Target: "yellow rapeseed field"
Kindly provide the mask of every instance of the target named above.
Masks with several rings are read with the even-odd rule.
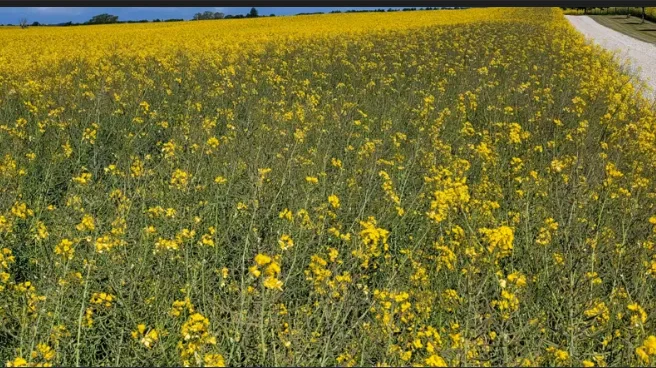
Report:
[[[0,29],[0,361],[8,366],[273,365],[349,366],[656,365],[656,111],[639,91],[644,87],[620,68],[611,54],[585,42],[557,9],[483,9],[322,15],[255,19],[105,26],[8,28]]]

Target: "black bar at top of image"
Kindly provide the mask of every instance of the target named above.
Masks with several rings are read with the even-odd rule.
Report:
[[[417,0],[413,1],[403,0],[94,0],[0,0],[0,6],[27,7],[41,7],[45,6],[58,7],[119,7],[150,6],[165,7],[169,6],[184,7],[213,7],[217,6],[228,7],[234,6],[247,7],[265,7],[269,6],[282,7],[414,7],[522,7],[527,6],[556,7],[621,7],[656,6],[656,0],[607,1],[579,0],[452,0]]]

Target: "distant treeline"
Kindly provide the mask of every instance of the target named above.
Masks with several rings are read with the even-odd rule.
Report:
[[[28,23],[26,19],[21,19],[18,25],[23,28],[26,28],[30,26],[76,26],[87,25],[110,24],[138,23],[177,22],[181,22],[185,20],[180,18],[164,19],[156,19],[151,21],[146,19],[140,20],[136,20],[120,21],[118,16],[105,13],[92,17],[89,21],[80,23],[72,22],[73,21],[55,24],[42,24],[38,22]],[[227,19],[254,18],[260,16],[256,8],[252,8],[246,15],[226,15],[222,13],[208,11],[201,13],[196,13],[192,20]],[[13,26],[13,24],[6,24],[6,26]],[[275,16],[273,13],[269,16]]]
[[[202,13],[196,13],[192,20],[209,20],[228,19],[232,19],[253,18],[260,17],[259,13],[256,8],[251,8],[248,14],[240,15],[226,15],[221,12],[216,12],[206,11]],[[270,14],[271,17],[275,16],[275,14]]]
[[[76,23],[71,21],[57,24],[43,24],[39,22],[28,23],[26,19],[21,19],[18,25],[24,28],[42,26],[75,26],[105,24],[118,24],[172,22],[181,22],[185,20],[180,18],[164,19],[155,19],[151,21],[146,19],[140,20],[136,20],[120,21],[118,16],[104,13],[93,17],[88,22]],[[261,17],[256,8],[252,8],[247,14],[229,15],[219,12],[206,11],[202,13],[197,13],[193,16],[192,21],[203,20],[235,19],[252,18]],[[414,8],[391,9],[353,10],[348,10],[344,11],[336,10],[330,12],[330,14],[343,13],[380,12],[412,11],[423,10],[447,10],[466,9],[466,7],[446,7],[442,8],[436,7]],[[313,12],[309,13],[299,13],[295,15],[307,15],[326,14],[323,12]],[[276,14],[269,14],[270,18]],[[6,24],[6,26],[13,26],[13,24]],[[5,26],[5,24],[0,24],[0,26]]]
[[[564,12],[567,14],[601,15],[620,15],[633,16],[652,21],[656,21],[656,7],[563,7]]]
[[[86,25],[109,24],[124,24],[158,22],[180,22],[185,20],[180,18],[162,19],[155,19],[151,21],[146,19],[140,20],[135,20],[119,21],[117,16],[106,14],[102,14],[93,17],[89,21],[80,23],[72,22],[72,21],[54,24],[43,24],[36,21],[30,24],[27,23],[24,19],[20,21],[18,25],[24,28],[30,26],[34,27],[43,26],[77,26]],[[0,24],[0,26],[13,26],[13,24]]]
[[[343,12],[339,10],[335,10],[330,12],[330,14],[343,13],[350,13],[373,12],[388,12],[407,11],[430,10],[448,10],[467,9],[467,7],[427,7],[423,8],[408,8],[396,9],[388,8],[387,10],[383,9],[365,10],[348,10]],[[296,15],[317,14],[325,14],[321,12],[316,12],[314,13],[300,13]]]

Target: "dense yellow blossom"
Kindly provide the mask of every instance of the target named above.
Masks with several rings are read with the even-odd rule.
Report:
[[[656,273],[656,117],[652,103],[643,97],[641,83],[625,72],[611,54],[583,39],[556,8],[483,8],[477,9],[349,13],[185,22],[160,22],[70,27],[0,27],[0,337],[0,356],[6,366],[86,365],[285,366],[431,366],[654,365],[656,353],[653,283]]]

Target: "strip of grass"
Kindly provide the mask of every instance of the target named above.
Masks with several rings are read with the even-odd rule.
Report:
[[[656,44],[656,23],[648,21],[642,22],[641,18],[633,17],[627,18],[622,15],[593,15],[590,17],[600,24],[622,33],[640,40],[654,44]]]

